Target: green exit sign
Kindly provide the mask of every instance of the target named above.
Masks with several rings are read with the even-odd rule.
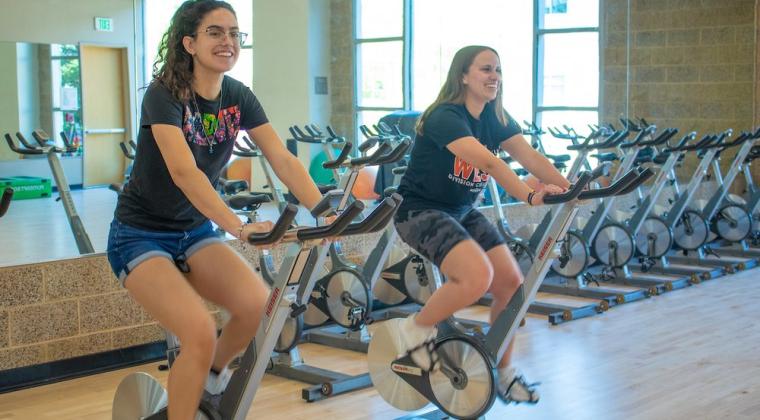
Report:
[[[95,17],[95,30],[98,31],[113,32],[113,19],[111,18]]]

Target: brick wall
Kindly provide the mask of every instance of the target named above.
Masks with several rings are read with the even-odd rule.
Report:
[[[615,122],[621,114],[646,118],[660,127],[676,127],[683,133],[696,130],[699,134],[718,132],[732,127],[735,131],[750,130],[754,125],[755,38],[755,0],[630,0],[630,28],[627,27],[628,0],[603,0],[602,74],[603,81],[602,120]],[[685,165],[683,174],[688,174],[695,166],[694,158]],[[730,159],[724,159],[723,165],[730,163]]]

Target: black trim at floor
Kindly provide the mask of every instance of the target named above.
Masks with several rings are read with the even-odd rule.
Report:
[[[165,359],[167,347],[165,341],[161,341],[132,347],[62,360],[36,365],[0,371],[0,394],[27,388],[49,384],[61,381],[147,363]]]

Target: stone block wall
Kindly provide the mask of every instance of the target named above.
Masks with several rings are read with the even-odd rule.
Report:
[[[0,268],[0,370],[32,365],[111,350],[163,339],[162,331],[118,284],[111,272],[106,257],[102,255],[36,264]]]
[[[616,122],[619,116],[643,117],[661,127],[677,127],[682,135],[693,130],[702,134],[719,132],[732,127],[736,133],[752,129],[757,119],[755,115],[756,13],[754,0],[619,0],[604,0],[602,28],[602,121]],[[691,157],[681,172],[685,176],[695,169],[697,159]],[[723,162],[724,169],[730,162],[731,151]]]

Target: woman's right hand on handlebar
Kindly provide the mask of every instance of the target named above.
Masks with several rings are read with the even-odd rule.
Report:
[[[271,231],[274,225],[271,221],[262,221],[264,222],[249,223],[244,225],[241,231],[240,239],[246,240],[250,234],[255,233],[266,233]],[[256,248],[270,248],[274,247],[277,243],[268,244],[268,245]]]
[[[532,200],[532,206],[544,205],[544,196],[549,195],[560,194],[566,192],[566,190],[558,186],[551,184],[543,184],[543,188],[539,190],[535,191]]]

